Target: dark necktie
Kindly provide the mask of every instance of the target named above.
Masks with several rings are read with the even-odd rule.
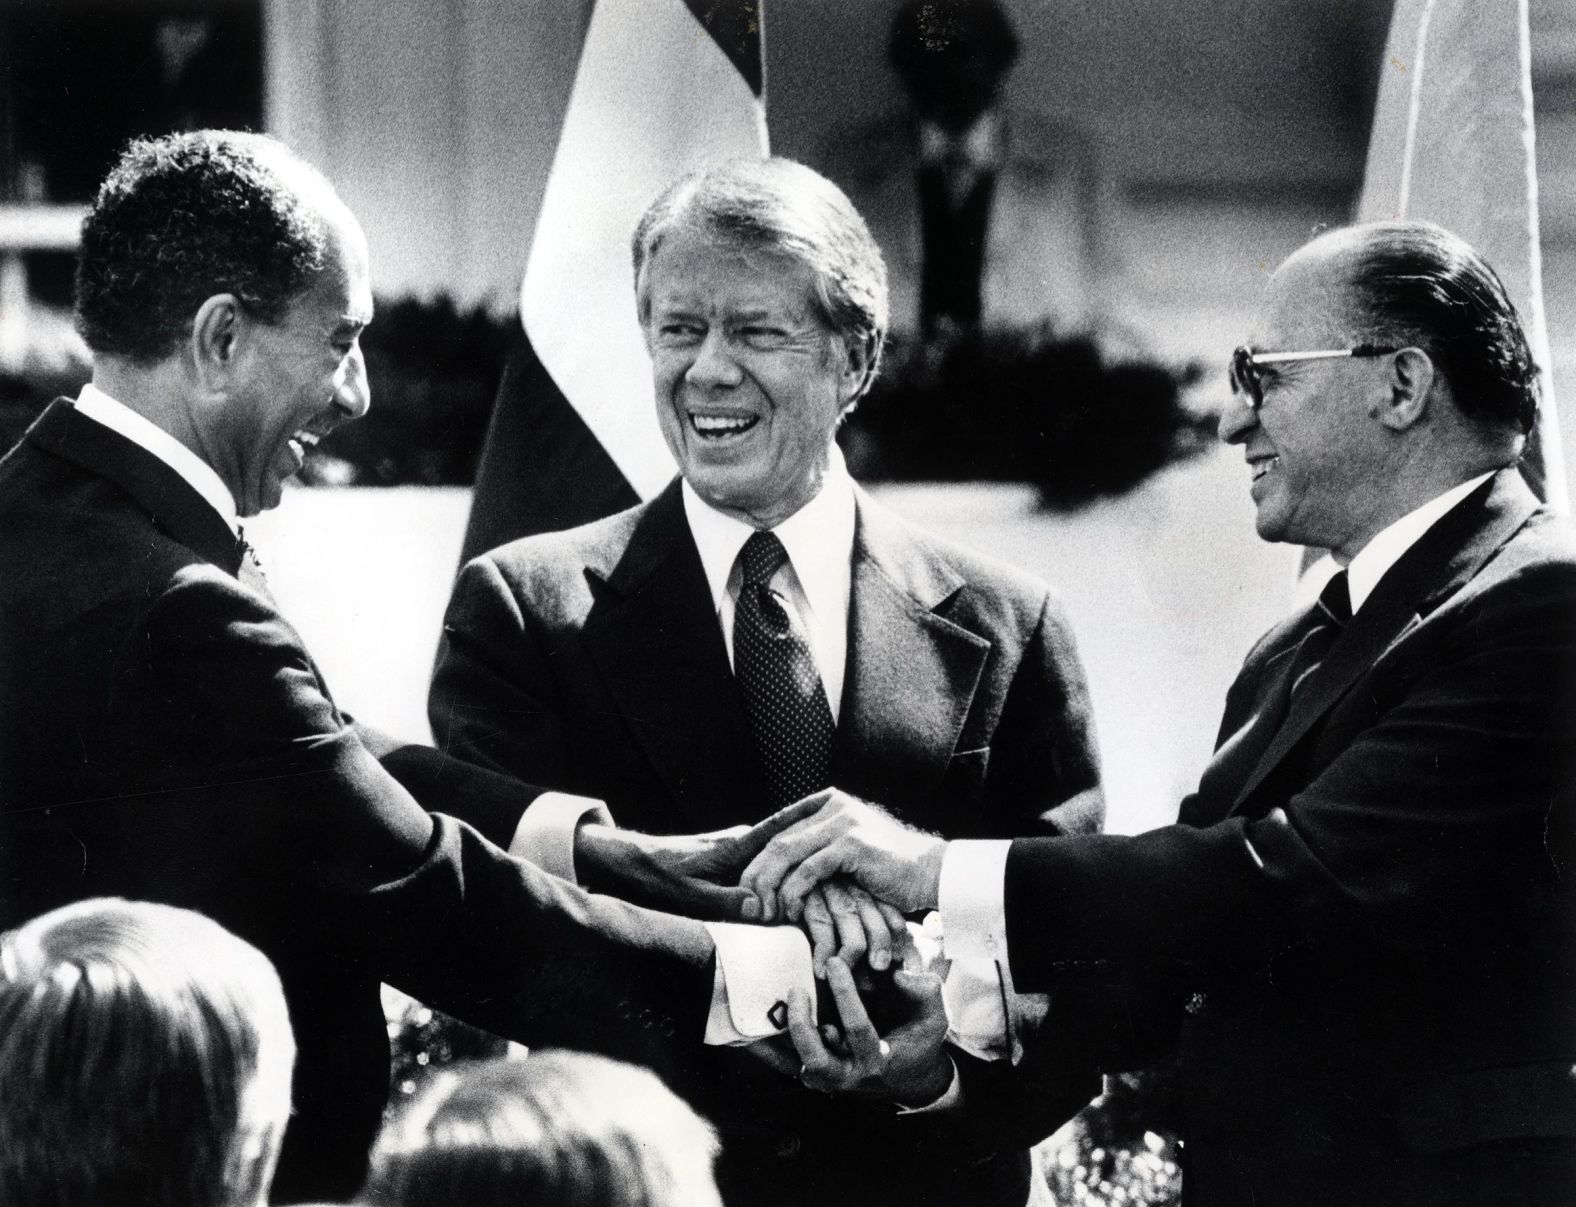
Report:
[[[779,539],[769,532],[756,532],[747,540],[738,558],[743,580],[735,612],[733,633],[735,674],[742,691],[749,722],[765,770],[770,804],[773,810],[827,786],[834,724],[824,689],[812,655],[803,637],[794,630],[783,604],[767,584],[788,557]]]
[[[1201,779],[1199,797],[1204,800],[1218,802],[1222,816],[1270,747],[1292,708],[1294,694],[1309,681],[1349,621],[1351,613],[1346,571],[1340,571],[1325,586],[1315,606],[1303,618],[1295,641],[1288,644],[1274,665],[1268,668],[1251,716],[1220,745]]]
[[[1291,661],[1287,678],[1286,697],[1287,702],[1316,670],[1352,616],[1346,570],[1341,570],[1331,577],[1323,589],[1309,618],[1309,625]]]
[[[253,546],[246,539],[243,528],[237,525],[237,550],[240,558],[237,576],[238,580],[271,601],[272,596],[260,561]]]

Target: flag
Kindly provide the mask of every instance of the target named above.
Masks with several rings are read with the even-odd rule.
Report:
[[[637,322],[629,245],[637,220],[656,195],[675,178],[707,164],[766,153],[762,0],[596,0],[527,262],[521,297],[522,328],[505,369],[482,455],[462,557],[467,558],[512,538],[587,522],[656,494],[676,472],[656,421],[650,365]]]
[[[1521,467],[1537,495],[1563,509],[1568,503],[1551,376],[1547,327],[1542,297],[1528,0],[1397,0],[1387,41],[1357,220],[1405,218],[1433,221],[1468,240],[1498,272],[1522,318],[1542,380],[1541,418]]]

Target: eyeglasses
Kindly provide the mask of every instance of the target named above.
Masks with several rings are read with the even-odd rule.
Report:
[[[1233,394],[1242,393],[1251,409],[1257,410],[1263,405],[1261,366],[1279,363],[1344,358],[1374,357],[1389,354],[1399,350],[1393,347],[1368,344],[1361,344],[1347,349],[1285,352],[1258,352],[1247,346],[1240,346],[1233,352],[1229,373]]]

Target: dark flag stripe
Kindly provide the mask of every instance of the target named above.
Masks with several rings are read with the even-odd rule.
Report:
[[[684,0],[687,6],[741,74],[757,98],[763,97],[764,75],[762,49],[762,18],[760,0]]]
[[[569,528],[613,514],[640,501],[636,494],[541,363],[523,329],[519,327],[504,370],[485,441],[462,552],[462,562],[518,537]]]

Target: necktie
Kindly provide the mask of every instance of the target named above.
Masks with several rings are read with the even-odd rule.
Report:
[[[1333,576],[1324,587],[1310,616],[1310,625],[1293,655],[1287,678],[1286,697],[1288,701],[1318,667],[1352,616],[1346,570],[1341,570]]]
[[[1268,669],[1251,716],[1220,745],[1200,781],[1200,799],[1218,802],[1221,816],[1240,791],[1286,721],[1293,704],[1294,693],[1308,682],[1343,630],[1351,614],[1345,571],[1341,571],[1330,580],[1300,626],[1300,635],[1280,657],[1276,665]]]
[[[827,786],[834,724],[815,661],[803,637],[795,631],[781,600],[771,590],[767,583],[788,558],[779,538],[769,532],[755,532],[738,555],[743,580],[734,617],[734,663],[752,732],[765,769],[770,806],[773,810]]]
[[[240,560],[237,576],[238,580],[248,586],[267,599],[272,598],[262,566],[254,548],[247,540],[243,528],[237,525],[237,548]]]

